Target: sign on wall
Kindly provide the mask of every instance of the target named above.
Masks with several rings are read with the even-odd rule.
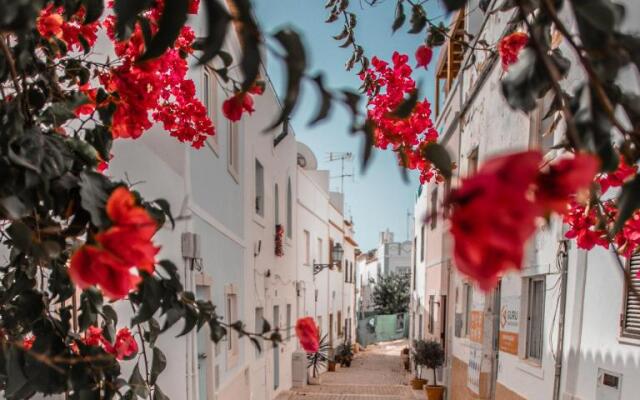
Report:
[[[467,371],[467,386],[474,394],[479,394],[480,388],[480,375],[482,363],[482,346],[478,344],[474,343],[470,343],[469,352],[469,359]]]
[[[484,312],[475,310],[470,313],[469,337],[471,341],[478,343],[482,343],[483,337],[484,323],[483,325],[484,319]]]
[[[500,320],[499,345],[499,350],[511,354],[516,355],[518,354],[519,324],[520,302],[520,296],[506,296],[501,299]]]

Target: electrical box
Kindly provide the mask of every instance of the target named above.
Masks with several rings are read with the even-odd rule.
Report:
[[[182,241],[182,254],[183,258],[194,259],[200,259],[200,238],[198,234],[187,232],[183,232],[181,237]]]
[[[292,355],[292,387],[301,387],[307,385],[307,354],[302,351],[295,351]]]
[[[618,400],[621,398],[622,374],[613,372],[598,368],[596,392],[595,400]]]

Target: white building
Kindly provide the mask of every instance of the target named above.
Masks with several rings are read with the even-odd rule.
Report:
[[[420,304],[412,321],[413,335],[425,327],[429,318],[443,318],[440,327],[448,359],[441,381],[447,386],[449,399],[582,399],[636,399],[640,390],[640,331],[627,321],[637,320],[638,314],[616,265],[607,251],[598,248],[588,252],[577,249],[575,243],[564,239],[562,222],[554,218],[549,225],[539,231],[531,241],[522,272],[505,274],[495,291],[483,294],[468,280],[449,267],[451,258],[451,242],[444,227],[430,231],[429,222],[416,228],[415,252],[419,257],[413,268],[415,304]],[[459,168],[451,184],[457,185],[459,178],[473,174],[486,159],[498,153],[539,147],[549,160],[557,154],[550,147],[561,139],[562,131],[554,121],[560,118],[543,119],[549,102],[541,101],[539,109],[529,116],[509,109],[500,92],[500,80],[503,74],[498,57],[479,52],[473,60],[452,39],[442,47],[440,59],[435,69],[438,92],[436,96],[436,124],[443,142],[450,150]],[[510,29],[510,14],[501,12],[483,14],[473,0],[466,10],[453,14],[450,34],[455,39],[465,31],[477,39],[495,43]],[[443,199],[442,194],[431,195],[437,188],[430,184],[423,188],[416,209],[428,209]],[[431,296],[449,296],[444,314],[424,303]],[[627,21],[636,21],[640,13],[640,8],[635,2],[623,1],[627,7]],[[573,75],[561,83],[569,89],[578,72]],[[629,78],[625,83],[630,88],[637,88],[637,80]],[[564,54],[572,54],[562,43]]]

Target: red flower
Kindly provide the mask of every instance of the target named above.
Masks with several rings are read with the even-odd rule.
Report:
[[[509,269],[519,269],[522,264],[525,241],[535,232],[535,218],[540,215],[540,209],[529,197],[529,191],[536,179],[542,156],[538,151],[529,151],[495,158],[486,162],[475,176],[463,180],[461,187],[451,193],[448,203],[452,205],[451,232],[455,240],[454,251],[456,266],[461,272],[473,278],[485,290],[491,289],[500,274]],[[488,210],[499,210],[499,212],[488,212]]]
[[[188,12],[190,13],[188,14],[197,14],[199,6],[200,0],[190,0]]]
[[[102,334],[102,329],[98,327],[91,325],[85,332],[83,341],[86,345],[91,346],[97,346],[101,345],[104,340],[105,340]]]
[[[509,66],[517,62],[520,51],[528,44],[529,36],[523,32],[516,32],[505,37],[500,41],[498,49],[502,62],[503,69],[506,71]]]
[[[599,169],[600,163],[599,159],[592,155],[583,153],[580,153],[570,158],[564,158],[550,165],[547,171],[540,174],[537,181],[538,189],[536,193],[536,201],[544,208],[549,211],[554,211],[559,213],[563,213],[567,211],[568,203],[571,197],[581,190],[588,189],[595,176]]]
[[[133,358],[138,352],[138,344],[128,328],[123,328],[118,331],[113,346],[106,339],[103,343],[105,351],[115,356],[119,360],[127,360]]]
[[[34,335],[30,334],[23,338],[23,348],[28,351],[29,350],[32,348],[36,338],[35,337]]]
[[[61,39],[63,33],[62,26],[64,22],[62,15],[55,13],[51,12],[50,8],[43,10],[42,14],[37,19],[36,24],[38,32],[45,38],[49,38],[54,36]]]
[[[235,122],[241,119],[242,115],[245,111],[250,114],[254,112],[253,104],[253,100],[251,95],[247,93],[239,92],[230,98],[226,99],[223,104],[222,109],[224,116],[231,121]]]
[[[423,67],[426,69],[432,59],[433,54],[433,50],[430,46],[422,45],[416,50],[415,56],[417,63],[416,68]]]
[[[319,351],[319,333],[316,324],[312,317],[304,317],[297,320],[295,329],[301,346],[307,353],[315,353]]]
[[[152,244],[151,239],[157,229],[157,225],[144,208],[136,204],[135,198],[129,190],[123,187],[119,187],[111,193],[106,205],[106,212],[113,224],[110,228],[95,235],[96,243],[92,245],[84,245],[72,256],[69,270],[69,274],[74,283],[83,289],[90,286],[97,285],[103,290],[106,296],[112,299],[119,299],[125,297],[140,281],[139,270],[152,274],[154,270],[155,256],[160,249]]]
[[[627,165],[625,161],[621,158],[617,171],[601,175],[597,180],[601,187],[601,193],[605,193],[609,188],[614,187],[619,187],[623,185],[626,181],[636,173],[638,168],[635,165],[631,166]]]
[[[248,92],[252,94],[261,95],[264,93],[265,89],[265,82],[263,81],[258,81],[250,88]]]

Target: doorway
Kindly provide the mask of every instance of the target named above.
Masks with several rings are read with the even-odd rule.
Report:
[[[279,366],[280,362],[279,358],[280,350],[280,345],[276,344],[273,348],[273,388],[274,390],[278,389],[279,385]],[[279,312],[279,306],[273,306],[273,329],[279,329],[279,323],[280,319]]]
[[[501,281],[499,281],[493,293],[491,314],[492,318],[492,356],[490,388],[490,398],[495,400],[499,365],[499,339],[500,321],[501,299]]]

